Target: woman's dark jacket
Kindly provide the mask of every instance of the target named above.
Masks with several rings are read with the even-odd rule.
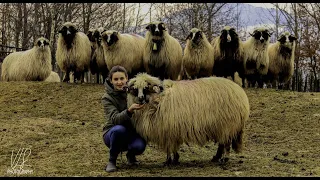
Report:
[[[103,128],[103,134],[107,133],[113,126],[117,125],[121,125],[125,126],[128,131],[131,132],[135,132],[131,122],[131,118],[132,114],[127,110],[127,95],[125,91],[118,91],[114,90],[113,86],[107,79],[105,82],[105,89],[106,93],[102,96],[102,100],[101,101],[104,108],[104,110],[105,118],[106,122]]]

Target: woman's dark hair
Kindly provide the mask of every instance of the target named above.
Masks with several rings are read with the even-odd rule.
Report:
[[[126,78],[128,78],[128,74],[125,68],[119,65],[117,65],[113,67],[112,68],[109,73],[108,78],[109,81],[111,82],[113,74],[116,72],[123,72],[125,74]]]

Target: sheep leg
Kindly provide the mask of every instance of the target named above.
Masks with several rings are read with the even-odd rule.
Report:
[[[78,83],[80,77],[78,76],[80,76],[78,71],[74,71],[74,82],[77,83]]]
[[[174,152],[173,155],[173,159],[172,163],[173,165],[177,165],[180,164],[179,161],[179,156],[178,152]]]
[[[242,87],[245,88],[245,78],[242,78]]]
[[[230,151],[230,146],[231,144],[229,143],[227,144],[219,144],[217,152],[215,156],[214,155],[211,161],[214,162],[226,163],[229,159],[229,158],[225,156],[226,154],[226,151],[229,151],[227,154],[229,154]]]
[[[83,83],[84,83],[85,74],[86,73],[82,72],[80,74],[80,82]]]
[[[259,88],[263,88],[263,84],[264,84],[262,79],[260,79],[262,78],[258,79],[258,86]]]
[[[165,166],[167,166],[171,164],[172,164],[171,153],[167,153],[167,158],[165,162],[164,163]]]
[[[68,68],[67,70],[64,77],[63,82],[69,82],[70,80],[70,71]]]

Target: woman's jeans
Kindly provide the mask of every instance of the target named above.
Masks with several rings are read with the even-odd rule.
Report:
[[[146,143],[145,141],[139,134],[135,133],[129,133],[124,126],[120,125],[115,125],[115,126],[111,128],[108,132],[104,134],[103,139],[104,139],[104,143],[110,148],[110,156],[109,161],[116,162],[119,153],[123,151],[128,151],[127,156],[135,157],[133,156],[138,155],[139,155],[143,153],[146,147]]]

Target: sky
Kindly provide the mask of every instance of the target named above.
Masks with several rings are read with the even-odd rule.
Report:
[[[244,4],[249,4],[253,6],[267,8],[273,8],[274,6],[270,3],[246,3]],[[141,6],[142,6],[141,9],[141,14],[145,14],[149,11],[150,5],[150,3],[142,3]],[[144,23],[148,23],[149,21],[149,17],[148,15],[146,19],[145,17]],[[279,3],[279,6],[282,6],[280,5],[285,3]],[[137,13],[137,10],[136,11]]]

